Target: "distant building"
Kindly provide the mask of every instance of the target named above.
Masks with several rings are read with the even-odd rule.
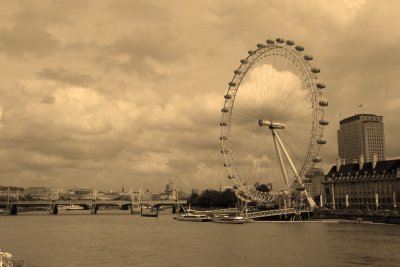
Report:
[[[44,200],[46,199],[50,199],[51,196],[53,191],[52,188],[44,187],[29,187],[25,189],[25,196],[30,197],[36,199],[40,199]]]
[[[323,183],[324,187],[323,194],[323,203],[331,208],[342,209],[346,208],[353,209],[391,209],[398,208],[400,200],[400,160],[395,160],[377,161],[377,156],[374,154],[372,162],[363,162],[362,160],[358,163],[349,163],[342,166],[338,160],[337,166],[332,166]]]
[[[312,168],[312,169],[308,171],[305,175],[304,185],[307,192],[310,197],[314,198],[322,193],[323,188],[322,187],[322,182],[324,182],[325,178],[324,172],[323,169],[319,168]]]
[[[340,128],[338,131],[338,143],[339,157],[343,159],[348,163],[351,163],[357,160],[360,155],[364,155],[365,161],[369,162],[372,161],[372,156],[375,152],[378,156],[378,160],[385,160],[384,137],[384,130],[383,117],[372,114],[358,114],[344,119],[340,121]]]
[[[20,196],[24,196],[24,193],[25,189],[20,187],[6,186],[0,186],[0,199],[4,200],[7,199],[18,199]]]

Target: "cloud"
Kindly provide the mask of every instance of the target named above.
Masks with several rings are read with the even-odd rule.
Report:
[[[16,1],[0,3],[0,47],[2,51],[0,61],[4,74],[0,83],[0,105],[2,112],[0,123],[0,158],[5,162],[0,169],[0,179],[7,180],[11,173],[17,183],[22,186],[38,184],[68,187],[78,185],[111,189],[123,184],[161,189],[171,177],[180,176],[187,188],[205,188],[228,182],[220,152],[219,125],[227,85],[239,63],[239,59],[247,56],[247,51],[266,39],[280,37],[292,39],[303,46],[315,59],[312,64],[321,68],[320,80],[328,85],[323,96],[331,102],[325,114],[330,123],[324,134],[328,142],[321,153],[325,165],[334,164],[337,153],[336,131],[338,119],[361,111],[355,107],[364,103],[364,111],[384,115],[388,158],[400,154],[396,116],[399,82],[396,78],[399,60],[396,52],[400,42],[400,29],[390,26],[398,24],[398,2],[386,0],[385,5],[371,1],[316,1],[311,5],[306,1],[244,1],[236,3],[229,1],[178,2],[140,1],[103,1]]]
[[[67,70],[63,68],[53,69],[47,68],[45,68],[37,74],[39,77],[60,82],[71,85],[85,85],[89,84],[93,82],[93,78],[90,76],[85,74],[81,74],[75,71]]]

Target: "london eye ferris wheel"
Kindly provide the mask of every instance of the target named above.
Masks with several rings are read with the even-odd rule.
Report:
[[[222,110],[221,131],[221,149],[228,172],[228,177],[233,183],[238,196],[244,200],[265,203],[275,202],[283,197],[302,193],[309,201],[310,207],[315,204],[304,189],[303,177],[316,163],[321,161],[319,154],[320,146],[326,144],[323,134],[323,128],[329,123],[324,117],[324,110],[328,105],[328,101],[323,98],[323,92],[325,85],[319,81],[318,76],[320,69],[311,65],[313,59],[311,55],[304,53],[304,48],[290,40],[279,38],[275,40],[268,39],[265,43],[257,43],[257,49],[248,51],[248,56],[240,61],[239,67],[234,70],[234,75],[229,84]],[[269,184],[271,190],[265,193],[255,189],[255,183]]]

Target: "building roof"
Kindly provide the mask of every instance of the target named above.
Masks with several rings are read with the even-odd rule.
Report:
[[[365,114],[356,114],[349,117],[345,118],[341,120],[340,119],[340,124],[347,123],[352,121],[356,121],[360,119],[362,117],[374,117],[382,119],[384,117],[379,115],[373,114],[367,114],[363,113]]]
[[[338,172],[337,170],[337,166],[334,164],[326,176],[331,177],[341,175],[346,175],[367,174],[371,174],[378,173],[376,174],[389,173],[396,173],[397,169],[400,168],[400,158],[395,160],[390,160],[378,161],[374,170],[372,167],[372,162],[365,162],[361,170],[359,168],[359,163],[353,163],[341,165]]]

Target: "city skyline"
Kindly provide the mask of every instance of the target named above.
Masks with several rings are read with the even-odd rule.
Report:
[[[330,103],[325,116],[330,122],[323,133],[328,142],[321,152],[322,166],[326,172],[337,157],[337,130],[341,119],[361,112],[379,114],[385,118],[386,159],[400,158],[400,142],[396,137],[400,132],[395,115],[400,109],[400,96],[396,71],[399,66],[396,50],[400,41],[400,30],[395,27],[382,27],[382,20],[387,25],[397,25],[400,3],[386,0],[384,5],[374,1],[314,1],[312,5],[305,1],[278,1],[233,3],[229,1],[188,3],[173,1],[166,3],[154,1],[80,1],[22,1],[1,1],[0,6],[0,60],[3,74],[0,93],[0,157],[3,163],[0,168],[0,180],[2,185],[70,187],[74,185],[101,188],[117,187],[122,184],[160,189],[173,177],[180,177],[183,189],[216,187],[227,175],[220,152],[220,111],[233,71],[248,51],[267,39],[280,37],[294,40],[316,59],[312,63],[321,68],[320,80],[327,85],[324,95]]]

